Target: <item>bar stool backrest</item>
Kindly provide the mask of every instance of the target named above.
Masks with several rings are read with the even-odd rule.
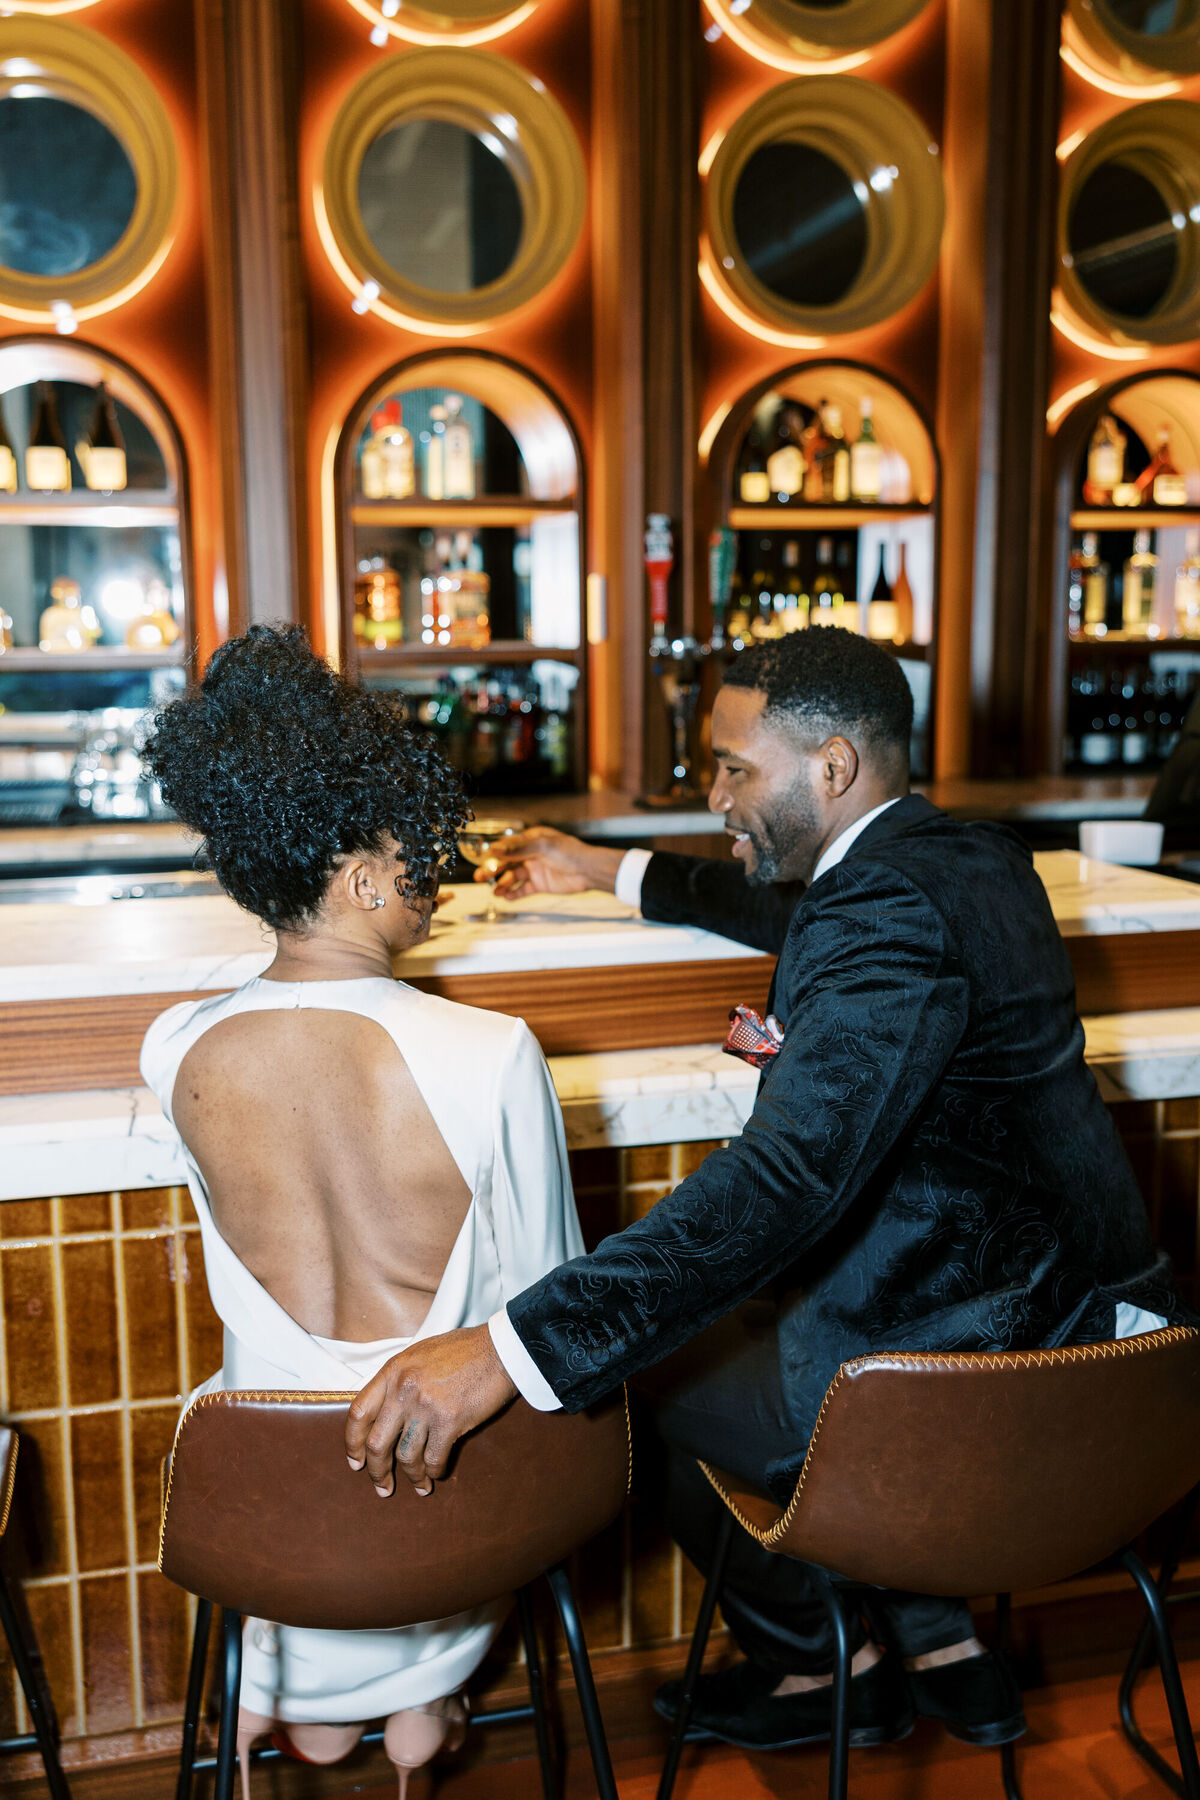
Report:
[[[993,1353],[872,1355],[843,1364],[828,1390],[794,1497],[785,1510],[716,1469],[706,1471],[740,1521],[766,1546],[834,1570],[854,1581],[926,1593],[976,1595],[1036,1588],[1077,1573],[1117,1551],[1200,1481],[1200,1333],[1180,1326],[1120,1341],[1049,1351]]]
[[[458,1444],[450,1471],[429,1497],[419,1497],[401,1475],[391,1498],[379,1498],[366,1474],[349,1469],[342,1440],[351,1394],[225,1391],[202,1395],[184,1412],[165,1474],[159,1569],[176,1584],[225,1608],[287,1625],[348,1630],[395,1627],[455,1614],[522,1587],[611,1522],[621,1507],[629,1481],[629,1434],[624,1398],[592,1414],[538,1413],[521,1400]]]

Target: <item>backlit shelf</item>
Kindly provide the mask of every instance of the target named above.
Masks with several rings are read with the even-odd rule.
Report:
[[[0,496],[0,524],[137,529],[152,526],[178,526],[180,515],[179,501],[172,495],[159,492],[127,490],[119,497],[106,498],[89,491],[34,495],[24,494]]]
[[[126,670],[145,670],[182,665],[185,659],[182,647],[156,651],[136,651],[117,646],[99,646],[87,651],[71,652],[44,651],[37,648],[18,648],[0,653],[0,674],[101,671]]]
[[[1117,507],[1089,509],[1072,512],[1070,519],[1071,530],[1106,531],[1120,530],[1133,532],[1140,529],[1157,529],[1172,526],[1200,526],[1200,509],[1174,508]]]
[[[918,503],[899,505],[863,505],[848,503],[826,505],[765,503],[760,505],[735,505],[729,510],[728,520],[730,527],[736,530],[767,528],[805,530],[832,530],[929,516],[931,507]]]
[[[385,649],[359,645],[357,651],[360,669],[442,666],[473,666],[488,664],[519,666],[541,660],[580,664],[583,652],[579,649],[535,645],[522,640],[498,640],[480,648],[457,645],[402,645]]]
[[[418,498],[402,500],[356,501],[351,508],[351,520],[356,525],[410,527],[414,528],[448,526],[464,529],[494,526],[528,526],[540,518],[556,516],[576,516],[576,509],[570,500],[542,501],[525,497],[511,498],[484,496],[474,500],[434,501]]]

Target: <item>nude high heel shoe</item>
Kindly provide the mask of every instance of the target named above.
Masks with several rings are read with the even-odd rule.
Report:
[[[276,1723],[275,1719],[255,1713],[244,1707],[239,1706],[236,1736],[236,1752],[239,1770],[242,1800],[250,1800],[249,1784],[250,1750],[254,1739],[274,1731]]]
[[[399,1783],[399,1800],[406,1800],[408,1781],[411,1773],[429,1762],[443,1749],[455,1750],[461,1747],[467,1731],[467,1710],[463,1696],[455,1694],[421,1707],[399,1711],[389,1716],[385,1723],[384,1745],[387,1756],[397,1770]]]

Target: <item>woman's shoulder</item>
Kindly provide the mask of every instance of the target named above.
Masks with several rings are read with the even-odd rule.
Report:
[[[167,1104],[180,1063],[199,1036],[237,1001],[240,989],[206,996],[198,1000],[189,1000],[170,1007],[153,1020],[144,1037],[140,1055],[140,1068],[143,1081]]]
[[[457,1002],[396,983],[392,994],[398,1017],[406,1013],[410,1027],[415,1008],[422,1037],[447,1055],[469,1059],[463,1065],[476,1080],[489,1069],[497,1078],[507,1062],[531,1048],[541,1055],[535,1040],[523,1018]]]

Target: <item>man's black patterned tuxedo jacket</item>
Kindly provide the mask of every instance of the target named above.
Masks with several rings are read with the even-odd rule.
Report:
[[[891,806],[860,834],[842,861],[807,889],[749,886],[738,865],[656,854],[647,867],[641,902],[646,918],[697,925],[779,955],[772,1008],[785,1028],[782,1050],[762,1078],[753,1112],[740,1138],[717,1150],[643,1219],[553,1272],[508,1305],[513,1326],[565,1406],[575,1411],[670,1352],[751,1295],[769,1287],[777,1294],[783,1386],[796,1429],[795,1454],[771,1473],[782,1482],[798,1468],[826,1387],[842,1360],[876,1350],[1008,1349],[1100,1340],[1113,1334],[1117,1299],[1175,1318],[1184,1316],[1163,1259],[1156,1257],[1141,1196],[1085,1059],[1070,963],[1028,850],[1003,826],[957,823],[916,795]]]

